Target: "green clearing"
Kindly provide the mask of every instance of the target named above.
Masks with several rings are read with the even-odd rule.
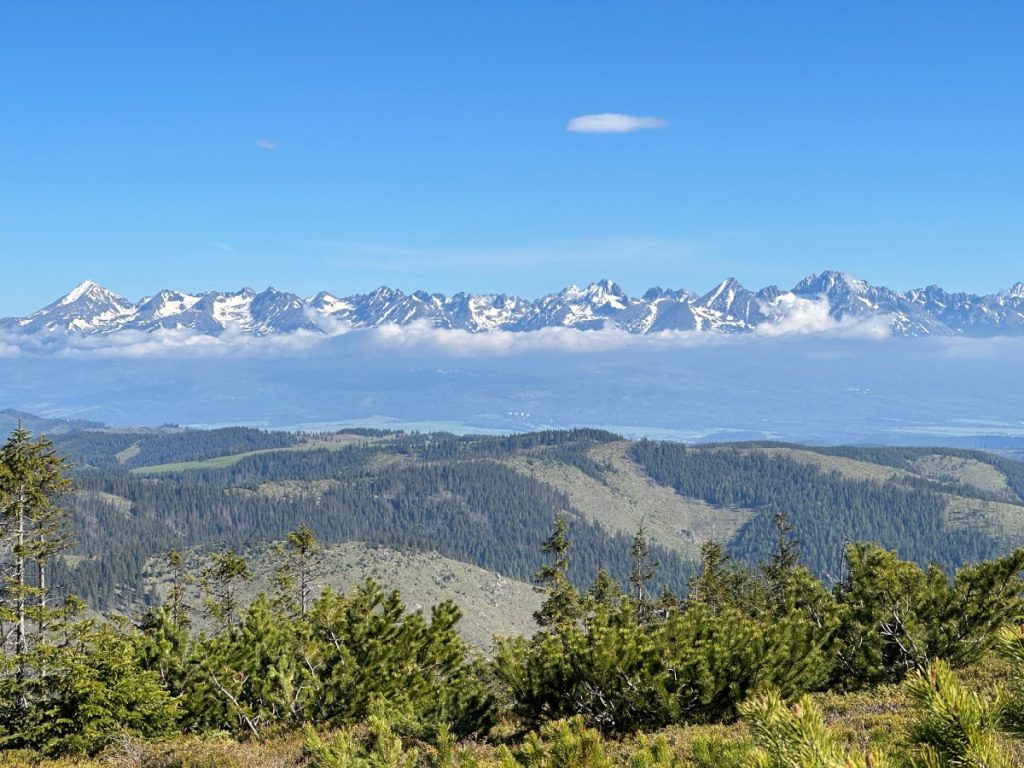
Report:
[[[631,442],[619,441],[593,446],[588,455],[609,468],[600,481],[568,463],[522,454],[504,460],[517,471],[548,484],[567,495],[573,506],[587,518],[596,522],[609,532],[631,536],[643,525],[651,542],[680,553],[687,561],[697,562],[702,544],[709,540],[729,541],[752,514],[751,510],[712,506],[698,499],[683,497],[667,486],[658,485],[627,455]]]
[[[350,445],[367,442],[366,438],[353,436],[348,440],[333,440],[329,441],[313,440],[289,447],[265,449],[234,454],[198,461],[178,462],[138,467],[129,471],[133,474],[144,475],[174,473],[195,470],[222,469],[229,467],[248,457],[265,454],[275,453],[318,450],[322,449],[331,450],[340,450]]]

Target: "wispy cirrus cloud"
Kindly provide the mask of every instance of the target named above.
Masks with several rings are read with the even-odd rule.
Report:
[[[254,147],[265,150],[276,150],[280,147],[277,141],[267,138],[261,138],[256,140]]]
[[[663,118],[650,116],[639,116],[620,113],[594,113],[575,117],[569,120],[566,126],[566,131],[577,133],[628,133],[640,130],[664,128],[668,125],[668,121]]]

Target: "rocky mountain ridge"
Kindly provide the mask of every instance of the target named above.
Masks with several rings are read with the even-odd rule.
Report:
[[[872,321],[895,336],[981,336],[1024,335],[1024,282],[986,297],[963,292],[951,293],[937,286],[901,292],[870,284],[842,272],[828,271],[805,278],[788,291],[772,285],[753,292],[730,277],[702,296],[683,290],[652,288],[639,297],[631,297],[609,279],[580,288],[574,285],[532,301],[515,295],[457,293],[450,296],[420,291],[407,294],[384,286],[370,293],[339,297],[324,291],[308,298],[270,288],[258,293],[247,287],[235,292],[185,293],[167,289],[134,303],[89,280],[85,281],[57,301],[25,317],[0,319],[0,328],[26,334],[104,335],[125,331],[148,332],[178,328],[215,336],[228,332],[259,336],[296,332],[331,333],[341,330],[424,323],[435,328],[457,329],[475,333],[498,331],[524,332],[556,327],[586,330],[613,328],[640,335],[665,331],[715,331],[731,333],[770,331],[798,313],[813,308],[829,323]]]

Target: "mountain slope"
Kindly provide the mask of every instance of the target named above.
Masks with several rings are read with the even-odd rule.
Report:
[[[706,540],[718,540],[738,557],[753,563],[769,555],[777,542],[772,517],[781,511],[793,524],[805,562],[819,574],[837,574],[845,542],[857,539],[875,540],[922,564],[934,561],[951,567],[1011,550],[1024,534],[1024,464],[990,454],[946,449],[825,448],[778,444],[730,444],[687,446],[675,443],[631,442],[599,430],[554,431],[494,437],[394,433],[370,430],[316,436],[334,448],[292,443],[296,436],[239,429],[209,431],[168,429],[136,432],[80,430],[57,436],[58,446],[77,457],[77,492],[68,501],[76,522],[77,548],[54,576],[75,587],[97,607],[136,608],[150,600],[141,573],[169,548],[261,547],[305,522],[331,547],[353,542],[409,553],[430,553],[526,583],[545,560],[539,549],[557,513],[570,519],[571,578],[586,587],[601,568],[624,580],[630,569],[630,540],[642,523],[660,564],[656,582],[679,589],[685,586]],[[205,457],[194,469],[173,471],[174,462]],[[155,462],[166,471],[148,473]],[[124,459],[127,445],[138,450]]]
[[[494,636],[530,635],[536,629],[531,615],[540,607],[542,596],[531,584],[504,577],[495,572],[429,552],[406,552],[357,542],[348,542],[327,546],[310,576],[316,594],[325,586],[344,594],[370,577],[387,590],[399,590],[410,609],[422,608],[428,614],[430,607],[448,599],[453,600],[464,613],[458,629],[466,639],[482,648],[490,647]],[[241,586],[240,602],[247,605],[259,592],[274,593],[275,555],[269,546],[259,546],[246,553],[253,578]],[[145,565],[144,577],[147,593],[164,600],[169,594],[172,576],[162,558],[154,558]],[[197,607],[203,603],[198,581],[206,559],[196,551],[186,553],[185,566],[189,574],[195,577],[186,597],[187,604]],[[201,615],[197,615],[194,629],[207,629]]]

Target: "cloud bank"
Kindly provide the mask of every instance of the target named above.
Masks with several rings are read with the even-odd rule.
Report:
[[[647,116],[640,116],[618,113],[597,113],[578,116],[570,119],[566,126],[566,131],[580,133],[627,133],[639,130],[665,128],[669,122],[663,118]]]
[[[782,295],[776,301],[776,307],[783,312],[777,321],[770,323],[763,323],[754,328],[754,335],[764,337],[819,335],[827,335],[835,337],[870,339],[882,339],[890,336],[889,317],[884,315],[874,315],[864,318],[848,316],[838,320],[830,315],[830,305],[827,298],[807,299],[789,295]]]
[[[611,324],[595,331],[555,326],[532,331],[502,331],[474,332],[433,327],[426,321],[403,325],[389,325],[357,330],[334,318],[316,313],[315,318],[321,331],[299,330],[293,332],[255,336],[231,328],[216,336],[192,329],[124,330],[108,334],[41,333],[27,334],[14,330],[0,331],[0,358],[21,355],[48,355],[72,358],[221,357],[271,357],[317,353],[329,341],[351,334],[358,349],[412,357],[426,355],[457,358],[508,356],[535,353],[589,354],[632,349],[660,351],[711,345],[759,344],[768,339],[792,338],[883,339],[890,335],[886,318],[873,316],[865,319],[850,317],[837,320],[829,315],[828,299],[811,300],[792,297],[778,306],[780,313],[776,321],[759,325],[753,333],[738,334],[719,331],[671,330],[642,334],[629,333]]]
[[[342,331],[323,333],[305,330],[279,335],[255,336],[229,330],[217,336],[209,335],[190,329],[159,329],[152,331],[127,330],[105,335],[84,335],[53,333],[22,334],[18,333],[0,333],[0,357],[18,355],[52,356],[70,358],[87,358],[91,357],[118,358],[173,357],[187,358],[236,356],[274,356],[308,352],[329,339],[341,335]]]

